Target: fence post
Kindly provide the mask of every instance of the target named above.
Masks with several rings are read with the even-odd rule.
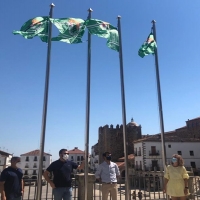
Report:
[[[78,182],[78,200],[85,200],[85,188],[84,177],[84,173],[80,173],[82,174],[76,174],[75,177]],[[94,174],[92,174],[88,173],[88,189],[87,200],[93,200],[93,194],[94,188],[93,190],[94,183],[96,179]]]

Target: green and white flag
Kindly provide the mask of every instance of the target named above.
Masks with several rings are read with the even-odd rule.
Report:
[[[73,43],[81,43],[82,41],[82,36],[83,36],[85,31],[85,27],[86,27],[84,23],[85,21],[81,19],[77,18],[67,18],[53,19],[51,18],[50,20],[58,29],[60,33],[57,37],[52,38],[52,41],[60,41],[72,44]]]
[[[23,37],[27,39],[31,39],[36,36],[38,36],[40,37],[42,41],[47,42],[48,34],[48,27],[49,17],[45,16],[43,17],[38,17],[31,19],[24,23],[20,30],[21,31],[13,31],[13,34],[16,35],[18,34],[23,36]]]
[[[113,50],[120,52],[119,51],[119,38],[118,31],[114,29],[109,31],[109,36],[107,40],[107,46]]]
[[[85,23],[88,30],[90,34],[97,35],[98,37],[102,37],[107,39],[107,46],[112,49],[118,51],[119,51],[119,38],[117,28],[113,26],[109,23],[101,20],[95,19],[87,19]]]
[[[98,37],[108,38],[109,36],[109,31],[113,29],[118,29],[110,24],[110,23],[102,21],[103,20],[93,19],[87,19],[85,23],[87,28],[88,28],[89,33],[95,35],[100,36]]]
[[[150,33],[146,41],[143,43],[138,52],[138,55],[143,58],[145,56],[150,54],[154,54],[155,52],[156,47],[157,49],[156,41],[154,39],[153,33]]]

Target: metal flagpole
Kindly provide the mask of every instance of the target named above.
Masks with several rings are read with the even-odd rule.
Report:
[[[125,183],[126,181],[125,188],[125,200],[129,200],[130,199],[129,182],[129,178],[128,161],[128,151],[127,153],[128,147],[127,137],[126,126],[126,115],[125,100],[124,83],[123,65],[123,60],[122,47],[121,30],[121,24],[120,22],[121,16],[118,16],[118,24],[119,42],[119,51],[120,69],[121,87],[121,91],[122,107],[122,111],[123,129],[123,137],[124,149],[125,167]]]
[[[161,96],[160,81],[159,72],[158,55],[157,48],[155,48],[155,61],[156,73],[157,89],[158,97],[159,111],[160,121],[161,137],[162,156],[163,166],[165,172],[166,164],[167,164],[166,155],[165,139],[164,132],[164,123],[163,118],[162,101]],[[154,39],[157,43],[156,32],[156,27],[155,25],[156,21],[154,20],[152,20],[153,26],[153,31]]]
[[[90,111],[90,81],[91,63],[91,35],[88,30],[88,49],[87,66],[87,83],[86,100],[86,119],[85,136],[85,162],[84,169],[85,177],[84,175],[85,187],[85,200],[89,199],[88,198],[88,193],[87,195],[88,189],[88,164],[89,146],[89,129]],[[88,10],[89,14],[88,15],[88,19],[92,18],[91,17],[91,12],[93,11],[90,7]]]
[[[40,144],[39,163],[38,177],[37,196],[37,200],[41,200],[42,188],[42,178],[43,160],[44,147],[45,139],[46,121],[47,112],[48,94],[49,82],[50,66],[51,50],[51,46],[52,28],[52,24],[49,19],[48,26],[48,35],[47,54],[46,70],[45,87],[44,95],[43,110],[43,115],[42,120],[41,135]],[[51,7],[50,10],[49,17],[52,18],[53,14],[53,7],[55,6],[53,3],[49,6]]]

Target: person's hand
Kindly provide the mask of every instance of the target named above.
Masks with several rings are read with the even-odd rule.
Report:
[[[54,183],[52,182],[50,182],[50,185],[53,189],[56,188]]]
[[[184,188],[184,194],[187,195],[188,195],[189,191],[188,193],[188,188]]]
[[[5,196],[1,196],[1,200],[6,200],[6,197]]]

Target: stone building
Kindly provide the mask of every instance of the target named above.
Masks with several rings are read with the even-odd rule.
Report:
[[[200,138],[200,117],[196,117],[198,118],[188,119],[186,122],[186,126],[184,126],[175,130],[177,136],[178,134],[180,137],[189,138]]]
[[[103,152],[108,151],[112,153],[112,161],[116,162],[118,159],[124,156],[124,151],[123,132],[123,125],[119,126],[118,124],[115,129],[111,124],[109,128],[108,124],[103,127],[99,127],[99,131],[98,148],[99,158],[99,162],[100,164],[103,160],[102,155]],[[134,150],[132,142],[141,138],[141,126],[134,122],[132,118],[131,121],[131,122],[127,124],[126,128],[127,134],[128,150],[127,154],[132,154]]]

